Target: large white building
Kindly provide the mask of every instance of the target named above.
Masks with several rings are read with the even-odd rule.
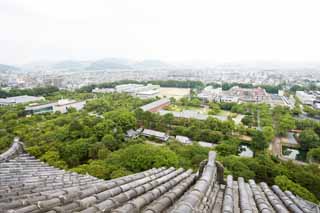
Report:
[[[27,106],[24,110],[31,114],[39,114],[51,112],[56,112],[65,113],[69,110],[67,109],[73,108],[77,110],[78,111],[84,108],[86,101],[78,101],[66,99],[62,99],[57,102],[39,105],[35,105]]]
[[[118,85],[114,88],[96,88],[92,90],[92,92],[99,93],[111,93],[115,92],[120,93],[126,93],[131,95],[136,96],[142,99],[155,98],[159,93],[160,86],[158,85],[149,84],[145,85],[141,84],[120,84],[122,85]]]
[[[0,98],[0,106],[11,105],[18,104],[22,104],[32,102],[41,101],[46,99],[43,97],[38,97],[25,95],[23,96],[19,96],[4,98]]]
[[[301,104],[309,105],[313,105],[314,101],[316,100],[316,96],[312,94],[307,93],[303,91],[296,91],[296,97],[300,99],[299,100],[303,103]]]
[[[202,90],[201,93],[198,94],[198,98],[203,99],[201,100],[214,101],[222,92],[222,88],[213,88],[212,86],[208,86]]]

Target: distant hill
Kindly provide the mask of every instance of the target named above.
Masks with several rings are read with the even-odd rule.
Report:
[[[5,72],[18,71],[19,71],[19,68],[14,66],[2,64],[0,64],[0,72],[4,72],[3,73]]]
[[[135,68],[148,69],[166,68],[168,68],[170,65],[159,60],[143,60],[143,61],[135,63],[134,66]]]
[[[104,59],[92,62],[86,69],[89,70],[96,70],[113,69],[130,69],[132,68],[131,63],[130,61],[126,59],[116,58],[107,58],[105,59]]]
[[[91,64],[89,63],[91,62],[82,61],[68,60],[64,60],[66,61],[61,61],[53,64],[52,63],[51,68],[56,69],[73,70],[84,69]]]
[[[76,71],[80,70],[99,71],[111,70],[113,69],[117,70],[140,69],[158,69],[171,67],[173,66],[159,60],[148,60],[136,61],[130,60],[123,58],[104,58],[104,59],[92,61],[70,60],[54,61],[56,62],[48,61],[40,61],[27,64],[23,65],[23,69],[36,71],[39,70],[44,70],[67,71]]]

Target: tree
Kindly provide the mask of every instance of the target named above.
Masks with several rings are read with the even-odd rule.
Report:
[[[59,152],[55,151],[47,151],[41,158],[42,161],[46,162],[50,165],[63,169],[66,169],[67,167],[67,163],[60,159],[60,157]]]
[[[84,164],[79,166],[72,169],[70,170],[81,174],[85,174],[87,173],[98,178],[105,179],[110,179],[110,175],[112,170],[104,161],[98,160],[92,160],[88,163],[90,164]]]
[[[304,150],[308,150],[314,148],[316,148],[320,146],[320,142],[319,137],[314,131],[315,130],[309,129],[303,130],[299,137],[300,144],[302,149]]]
[[[223,160],[223,164],[228,171],[234,176],[234,178],[242,177],[246,179],[247,180],[251,179],[255,177],[255,173],[252,171],[251,171],[249,167],[241,161],[241,158],[235,156],[231,156],[227,158],[224,158]]]
[[[275,178],[275,182],[283,191],[288,190],[297,195],[307,200],[317,203],[319,202],[315,196],[308,190],[300,185],[292,181],[286,176],[282,175],[283,176],[278,176]]]
[[[317,116],[319,114],[318,110],[315,109],[311,107],[305,105],[304,107],[304,111],[309,115],[307,116],[313,117]]]
[[[107,134],[102,138],[102,142],[109,150],[113,151],[117,150],[120,146],[120,145],[119,141],[116,140],[113,135],[109,134]]]
[[[320,147],[318,148],[316,148],[310,149],[308,153],[307,154],[307,159],[311,162],[320,163]]]
[[[262,131],[263,135],[267,142],[269,142],[273,141],[274,137],[275,137],[275,133],[273,127],[269,126],[264,126],[266,127],[263,127]]]
[[[115,111],[108,112],[104,114],[104,117],[110,119],[116,124],[117,128],[121,128],[123,131],[124,132],[136,126],[136,119],[134,113],[127,110],[113,110]]]
[[[234,155],[238,155],[239,151],[239,148],[240,142],[236,140],[225,140],[227,141],[223,141],[218,145],[214,148],[218,153],[219,156],[225,156]]]
[[[251,133],[252,135],[251,147],[255,153],[262,151],[263,151],[268,147],[269,143],[269,141],[267,141],[263,133],[263,132],[256,130]]]
[[[161,147],[157,147],[152,145],[146,144],[135,144],[129,146],[125,148],[112,153],[107,160],[110,164],[117,165],[126,169],[133,172],[138,172],[153,168],[158,168],[164,166],[168,167],[172,166],[176,167],[178,164],[178,158],[176,154],[172,151],[167,148]]]
[[[285,115],[281,117],[279,122],[277,130],[278,134],[279,135],[283,136],[287,135],[288,131],[294,129],[295,127],[295,120],[289,115],[291,114],[285,114]]]
[[[210,103],[209,106],[210,107],[209,114],[213,115],[218,114],[221,110],[219,105],[215,103]]]

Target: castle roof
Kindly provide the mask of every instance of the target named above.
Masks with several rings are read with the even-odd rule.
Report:
[[[0,212],[30,213],[41,212],[53,213],[62,212],[81,212],[85,213],[104,212],[124,213],[129,212],[144,212],[148,213],[163,212],[185,213],[192,212],[223,212],[227,213],[236,212],[261,212],[265,213],[272,212],[319,212],[319,206],[304,200],[288,191],[283,192],[278,186],[269,187],[266,183],[257,183],[253,180],[246,181],[241,177],[235,180],[229,175],[225,181],[223,177],[223,167],[216,159],[216,153],[211,151],[207,160],[202,163],[198,172],[190,170],[172,168],[155,168],[139,173],[111,180],[102,180],[89,175],[82,175],[52,167],[25,152],[22,143],[16,140],[8,151],[0,155]]]

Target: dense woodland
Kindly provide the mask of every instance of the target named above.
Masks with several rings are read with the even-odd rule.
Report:
[[[133,139],[126,139],[125,135],[126,131],[132,128],[144,127],[166,132],[171,135],[185,135],[196,141],[205,141],[217,144],[214,148],[218,153],[218,157],[225,167],[226,174],[233,174],[235,178],[241,176],[247,179],[253,178],[257,181],[264,181],[270,184],[277,184],[284,189],[288,189],[302,197],[315,202],[320,201],[320,169],[316,164],[307,166],[298,166],[290,162],[283,162],[268,153],[267,148],[270,141],[277,135],[284,135],[290,129],[298,128],[304,131],[299,136],[303,148],[308,152],[308,158],[314,162],[319,162],[320,142],[319,138],[320,130],[319,122],[308,120],[295,120],[293,116],[294,112],[282,107],[276,107],[272,109],[267,105],[241,104],[224,103],[211,105],[211,111],[226,110],[246,115],[243,121],[244,125],[235,125],[232,120],[222,121],[212,118],[202,121],[190,119],[181,119],[175,118],[170,114],[163,116],[157,114],[141,111],[138,107],[153,100],[142,100],[123,94],[112,94],[96,95],[82,91],[73,92],[61,91],[53,91],[44,94],[48,100],[56,100],[62,97],[88,100],[85,109],[78,112],[72,109],[66,114],[57,113],[36,115],[27,118],[24,113],[24,106],[0,107],[0,153],[8,148],[12,142],[14,136],[19,136],[24,141],[28,152],[53,166],[82,173],[88,173],[100,178],[109,179],[145,170],[154,167],[169,166],[198,169],[199,163],[207,158],[209,148],[200,147],[197,143],[190,145],[183,145],[173,140],[165,144],[152,140],[157,145],[147,142],[152,139],[141,138]],[[244,142],[237,137],[240,135],[248,135],[253,138],[249,145],[255,153],[254,158],[238,157],[239,145]],[[185,105],[196,106],[202,103],[192,98],[175,101],[177,105]],[[260,123],[261,131],[256,128]]]

